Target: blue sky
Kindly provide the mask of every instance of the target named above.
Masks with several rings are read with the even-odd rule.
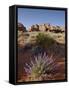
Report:
[[[65,11],[53,10],[39,9],[34,9],[22,8],[18,8],[18,22],[22,23],[27,29],[31,26],[35,24],[38,24],[49,23],[53,25],[58,25],[62,26],[65,25]]]

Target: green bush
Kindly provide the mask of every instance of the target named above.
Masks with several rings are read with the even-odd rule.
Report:
[[[48,47],[54,44],[55,42],[55,40],[51,37],[50,36],[43,33],[39,33],[36,37],[36,44],[42,47]]]

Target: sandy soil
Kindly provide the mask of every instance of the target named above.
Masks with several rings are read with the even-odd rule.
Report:
[[[25,51],[21,49],[21,50],[20,49],[18,50],[18,72],[17,73],[18,73],[18,77],[17,78],[18,78],[17,82],[22,82],[25,81],[27,77],[26,73],[25,72],[24,68],[26,63],[30,63],[31,57],[32,56],[32,53],[30,51],[27,50],[27,51]],[[54,74],[54,75],[49,76],[49,78],[47,80],[51,79],[50,80],[61,80],[65,78],[65,61],[64,58],[61,58],[59,57],[56,59],[56,62],[60,65],[60,69],[59,69],[59,72]],[[53,78],[52,77],[53,77]],[[46,80],[46,79],[45,80]]]

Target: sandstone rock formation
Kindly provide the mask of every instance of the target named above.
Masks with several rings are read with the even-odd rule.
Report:
[[[39,25],[39,31],[46,31],[46,28],[44,24],[43,25]]]
[[[32,25],[29,30],[30,31],[39,31],[39,25],[37,24],[33,25]]]
[[[36,24],[34,25],[32,25],[29,30],[30,32],[35,31],[47,31],[57,33],[61,33],[65,31],[65,28],[61,26],[55,26],[48,24],[38,24],[40,25]]]
[[[18,30],[21,31],[26,32],[27,31],[25,26],[23,24],[19,23],[18,24]]]
[[[24,32],[27,32],[26,28],[23,24],[19,23],[18,24],[18,45],[21,47],[25,46],[24,45],[24,40],[25,40],[24,36]]]

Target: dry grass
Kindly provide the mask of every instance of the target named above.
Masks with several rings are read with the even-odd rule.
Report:
[[[35,32],[37,31],[31,32],[20,32],[22,31],[18,32],[18,44],[22,45],[23,46],[27,44],[27,43],[31,43],[32,44],[36,42],[36,37],[39,33],[43,33],[50,36],[51,37],[55,40],[57,40],[55,41],[61,44],[65,44],[65,33],[60,33],[46,32]]]

